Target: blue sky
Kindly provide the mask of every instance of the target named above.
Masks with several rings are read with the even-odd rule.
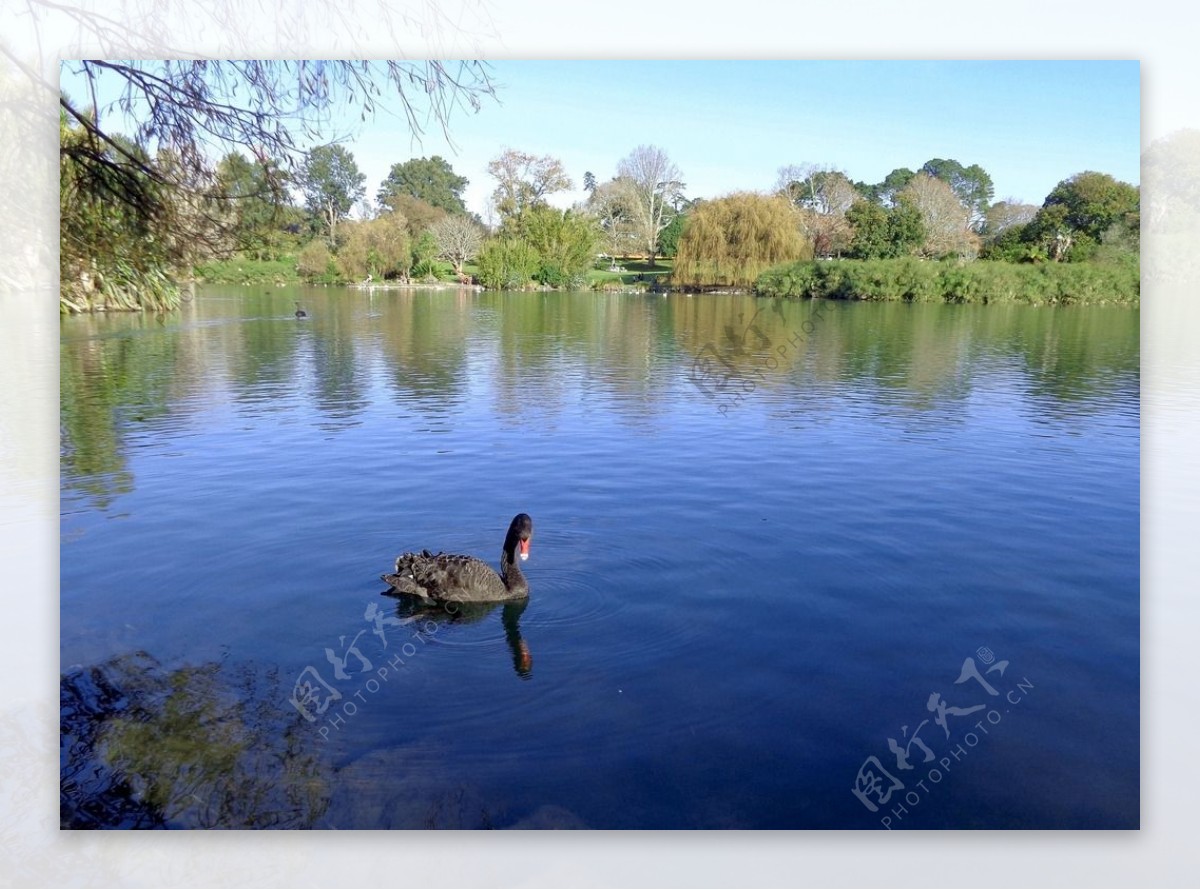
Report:
[[[1128,182],[1139,182],[1140,69],[1137,62],[1081,62],[501,61],[491,63],[499,102],[486,102],[480,113],[455,113],[450,128],[457,152],[436,132],[411,149],[406,131],[393,120],[377,119],[350,142],[373,192],[393,162],[439,153],[470,181],[466,195],[470,208],[481,213],[492,187],[485,164],[505,147],[561,158],[578,186],[589,169],[602,181],[613,175],[618,161],[640,143],[661,146],[681,168],[689,197],[712,197],[735,190],[770,188],[784,164],[817,163],[843,169],[852,179],[877,182],[897,166],[917,167],[934,156],[981,164],[993,177],[997,200],[1012,196],[1038,205],[1059,181],[1084,169],[1100,170]],[[584,196],[579,190],[556,201],[564,205]]]
[[[894,167],[917,167],[934,156],[979,164],[993,176],[996,200],[1012,197],[1038,205],[1061,179],[1091,168],[1137,184],[1141,146],[1139,65],[1136,61],[1110,62],[580,61],[495,61],[490,64],[498,95],[476,113],[459,109],[450,120],[451,146],[435,125],[415,144],[403,119],[385,113],[351,130],[347,143],[366,176],[370,198],[393,163],[438,153],[470,181],[465,195],[469,208],[484,215],[492,184],[486,163],[507,147],[561,158],[578,188],[553,200],[562,207],[582,198],[582,174],[591,170],[601,182],[614,174],[618,161],[640,143],[661,146],[680,167],[689,197],[709,198],[737,190],[771,188],[782,165],[812,163],[842,169],[851,179],[878,182]]]

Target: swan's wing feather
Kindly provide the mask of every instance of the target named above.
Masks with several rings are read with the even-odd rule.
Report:
[[[497,573],[485,563],[473,557],[441,553],[431,554],[427,550],[420,553],[406,553],[397,558],[395,575],[384,576],[384,580],[398,590],[409,592],[409,588],[416,588],[421,591],[418,595],[433,599],[466,601],[504,598],[509,592]]]
[[[398,574],[382,574],[380,579],[388,584],[392,591],[418,596],[427,599],[429,595],[425,588],[421,587],[410,577]]]

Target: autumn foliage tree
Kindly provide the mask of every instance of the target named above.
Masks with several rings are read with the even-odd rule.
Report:
[[[397,214],[392,213],[367,221],[349,222],[345,224],[344,242],[338,252],[337,261],[345,277],[351,281],[380,280],[390,277],[406,277],[410,269],[412,261],[411,242],[404,219]]]
[[[995,189],[990,176],[979,164],[965,166],[953,159],[934,158],[926,162],[919,171],[940,180],[949,186],[968,211],[972,228],[977,229],[982,228]]]
[[[672,278],[678,284],[695,286],[717,285],[748,287],[769,267],[785,262],[812,258],[811,246],[806,242],[796,224],[793,207],[789,201],[778,195],[743,192],[699,204],[689,212],[687,225],[680,239]]]
[[[438,256],[451,262],[454,267],[455,274],[462,276],[464,263],[471,261],[478,255],[484,240],[484,232],[474,221],[463,215],[445,217],[433,225],[429,230],[438,246]]]
[[[971,229],[972,214],[947,182],[922,172],[916,174],[900,193],[899,199],[919,211],[924,228],[925,240],[919,252],[930,259],[954,256],[962,258],[974,258],[978,252],[979,238]]]
[[[496,210],[503,220],[518,215],[525,209],[545,203],[546,196],[571,189],[574,185],[560,160],[549,155],[540,156],[507,148],[502,154],[490,161],[487,168],[489,173],[498,183],[491,197]]]
[[[603,233],[603,248],[610,257],[626,256],[639,248],[640,238],[638,232],[638,198],[629,179],[619,177],[595,186],[591,191],[586,206],[595,216]]]
[[[628,183],[628,189],[633,198],[633,230],[640,249],[645,251],[652,266],[659,251],[658,237],[674,217],[676,203],[681,199],[684,189],[680,170],[661,148],[651,145],[639,145],[617,164],[617,178]]]
[[[436,207],[421,199],[408,194],[399,193],[391,195],[379,209],[380,215],[396,212],[405,219],[410,236],[414,239],[418,238],[447,216],[446,210]]]
[[[811,245],[815,256],[828,257],[841,254],[850,247],[851,229],[846,217],[847,212],[859,197],[858,191],[847,177],[841,171],[820,168],[812,165],[802,166],[790,165],[780,169],[777,191],[796,207],[799,226]]]

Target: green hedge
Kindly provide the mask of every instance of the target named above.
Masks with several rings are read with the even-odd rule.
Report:
[[[969,303],[1023,302],[1033,304],[1114,303],[1137,303],[1140,299],[1139,271],[1137,265],[1065,264],[1017,264],[1002,262],[955,263],[899,259],[808,261],[786,264],[769,269],[756,280],[755,291],[764,296],[882,301]]]

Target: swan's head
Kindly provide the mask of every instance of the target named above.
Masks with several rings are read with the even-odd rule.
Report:
[[[521,560],[527,560],[529,556],[529,547],[533,531],[532,519],[528,514],[520,513],[511,521],[506,540],[506,550],[511,548],[518,550]]]

